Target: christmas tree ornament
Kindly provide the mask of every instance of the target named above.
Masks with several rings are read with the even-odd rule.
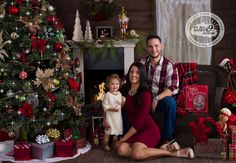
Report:
[[[26,100],[26,97],[24,95],[20,95],[22,96],[18,96],[20,97],[18,98],[20,102],[22,102]]]
[[[55,43],[54,46],[54,51],[59,52],[61,52],[63,48],[63,45],[60,43]]]
[[[57,54],[56,63],[57,61],[56,65],[55,69],[56,67],[56,69],[67,70],[70,68],[73,63],[73,61],[71,61],[71,59],[67,53],[66,54],[65,50],[61,51],[61,52]]]
[[[84,40],[82,29],[81,22],[79,16],[79,12],[80,11],[76,10],[76,15],[74,28],[72,40],[76,42],[79,42]]]
[[[14,95],[13,91],[11,90],[12,89],[8,90],[6,94],[8,98],[9,97],[13,97]]]
[[[20,9],[15,6],[9,6],[8,10],[10,14],[14,15],[19,13],[20,10],[18,10]]]
[[[13,40],[17,39],[19,37],[17,33],[16,32],[12,32],[11,35],[10,35]]]
[[[23,80],[27,78],[28,75],[27,72],[23,71],[21,71],[19,75],[19,78]]]
[[[4,42],[3,39],[3,35],[2,37],[3,33],[3,30],[1,30],[0,35],[0,60],[1,58],[4,62],[4,57],[8,57],[8,55],[5,49],[4,48],[5,45],[9,43],[11,43],[10,40]],[[2,73],[2,68],[1,71]]]
[[[61,34],[60,33],[56,33],[55,36],[56,38],[60,38],[61,36]]]
[[[11,131],[8,133],[9,137],[14,138],[16,135],[14,131]]]
[[[6,10],[5,10],[3,6],[0,6],[0,18],[4,18]]]
[[[28,91],[32,90],[32,85],[30,81],[26,82],[25,82],[23,86],[23,89],[24,91]]]
[[[54,7],[50,5],[48,6],[48,10],[52,12],[54,9]]]
[[[51,69],[47,69],[44,71],[38,68],[36,72],[36,81],[33,81],[36,86],[39,87],[41,85],[43,86],[44,90],[48,91],[55,88],[55,87],[52,80],[50,78],[53,74],[53,70]]]
[[[60,82],[58,79],[53,79],[53,83],[55,86],[59,86]]]
[[[37,107],[39,102],[38,97],[36,95],[30,94],[32,95],[28,95],[26,99],[26,101],[28,104],[32,104],[33,108]]]

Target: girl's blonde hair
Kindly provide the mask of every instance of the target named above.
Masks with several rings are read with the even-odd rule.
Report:
[[[120,85],[119,88],[121,87],[122,83],[121,79],[118,74],[112,74],[108,76],[107,77],[105,83],[105,84],[107,88],[112,79],[117,79],[118,80]]]

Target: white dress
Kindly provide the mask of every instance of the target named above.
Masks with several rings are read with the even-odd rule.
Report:
[[[102,102],[102,104],[103,108],[106,113],[106,119],[111,128],[109,130],[105,130],[105,133],[109,135],[122,135],[123,133],[123,123],[122,119],[121,108],[122,96],[120,92],[118,90],[117,95],[115,95],[109,92],[106,93],[104,98]],[[108,111],[106,110],[112,107],[115,107],[116,105],[119,111],[117,112]]]

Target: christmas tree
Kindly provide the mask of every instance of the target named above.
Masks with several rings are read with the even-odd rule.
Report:
[[[83,41],[84,39],[82,29],[81,22],[79,16],[79,12],[77,9],[76,14],[75,23],[74,28],[72,40],[76,42]]]
[[[14,131],[17,126],[30,130],[31,133],[36,133],[41,131],[46,128],[50,128],[50,126],[60,126],[61,129],[66,128],[71,128],[83,125],[86,121],[83,109],[83,102],[79,95],[79,91],[81,82],[81,76],[78,59],[73,59],[69,46],[65,43],[63,35],[64,28],[56,16],[54,7],[46,0],[6,0],[0,2],[0,80],[0,129],[5,127],[11,136],[14,136]]]
[[[87,21],[85,31],[85,36],[84,37],[86,41],[93,41],[92,37],[92,33],[89,21]]]

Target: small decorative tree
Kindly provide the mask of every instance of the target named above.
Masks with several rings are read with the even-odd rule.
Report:
[[[76,14],[75,23],[74,28],[72,40],[76,42],[83,41],[84,39],[82,30],[81,23],[79,16],[79,12],[77,9]]]
[[[85,33],[84,37],[86,41],[92,41],[93,40],[92,37],[92,33],[89,21],[87,21],[86,26]]]

